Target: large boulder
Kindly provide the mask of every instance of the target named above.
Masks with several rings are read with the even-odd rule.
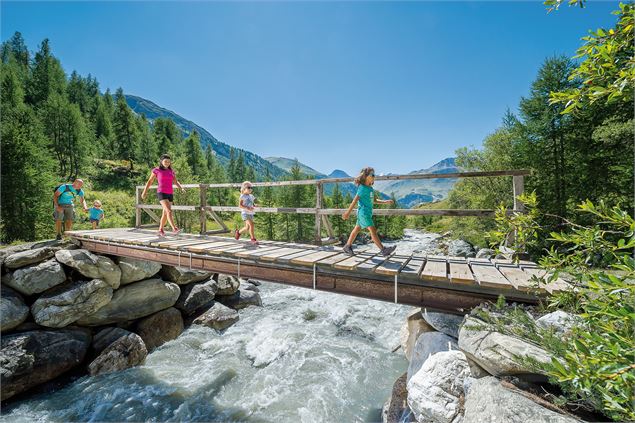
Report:
[[[101,279],[105,281],[114,289],[119,288],[121,277],[121,269],[110,259],[106,257],[94,254],[84,249],[79,249],[75,250],[60,250],[55,253],[56,260],[71,268],[76,270],[85,277],[90,278]]]
[[[179,285],[183,285],[204,280],[211,278],[215,274],[212,272],[201,271],[195,270],[191,270],[187,268],[163,265],[161,271],[161,275],[164,279],[175,283]]]
[[[427,323],[423,318],[420,308],[415,308],[407,315],[406,319],[401,328],[400,333],[400,341],[401,347],[408,361],[410,361],[415,344],[420,335],[426,332],[434,331],[434,328]]]
[[[236,277],[231,275],[222,274],[218,274],[215,278],[217,282],[218,289],[216,295],[222,296],[220,295],[229,296],[235,294],[239,290],[240,286],[240,279]]]
[[[526,379],[540,381],[545,379],[543,375],[537,374],[524,362],[523,357],[529,357],[541,363],[551,363],[551,357],[546,351],[522,339],[497,332],[483,321],[468,316],[459,332],[459,348],[469,357],[491,374],[495,376],[512,375],[521,376]]]
[[[92,314],[110,302],[113,295],[113,290],[109,284],[99,278],[88,281],[77,281],[57,286],[47,291],[35,301],[31,307],[31,311],[37,324],[48,327],[60,328],[68,325],[87,315]]]
[[[169,341],[177,338],[184,331],[184,325],[182,315],[176,308],[170,307],[138,321],[135,331],[143,340],[149,353],[150,352]]]
[[[382,411],[382,423],[397,423],[401,421],[404,414],[410,412],[407,403],[407,396],[406,375],[405,373],[394,382],[390,398],[388,400],[385,404]]]
[[[104,349],[88,366],[88,371],[91,376],[118,371],[133,367],[144,363],[148,353],[145,344],[139,335],[131,332],[118,338]]]
[[[76,329],[66,329],[58,331],[32,331],[3,335],[1,340],[0,361],[1,371],[0,375],[1,399],[3,401],[30,388],[50,380],[78,365],[84,360],[91,338],[88,330]]]
[[[577,423],[581,421],[569,416],[563,415],[542,406],[520,394],[507,389],[501,385],[499,380],[493,377],[487,377],[479,379],[471,379],[465,384],[468,388],[466,392],[463,423],[499,422],[522,423]]]
[[[153,277],[161,270],[162,266],[161,264],[156,262],[125,257],[121,257],[118,261],[118,264],[121,270],[121,285],[123,285],[139,281]]]
[[[119,323],[144,317],[159,311],[173,306],[181,293],[178,285],[158,279],[149,279],[147,280],[126,285],[115,291],[111,300],[108,304],[94,313],[79,319],[77,323],[86,326],[99,326],[114,323]]]
[[[458,240],[453,240],[448,243],[448,256],[461,257],[475,257],[476,252],[473,246],[468,242],[463,240],[457,239]]]
[[[408,367],[407,376],[408,381],[418,372],[429,357],[439,352],[454,350],[458,350],[458,345],[455,339],[443,333],[437,332],[425,332],[417,340],[414,347],[410,363]]]
[[[239,316],[237,311],[227,307],[220,303],[215,302],[207,311],[193,320],[193,324],[208,326],[219,331],[221,331],[231,326],[239,320]]]
[[[8,269],[15,269],[34,264],[36,264],[53,257],[56,250],[50,247],[38,248],[20,252],[7,256],[4,261],[4,266]]]
[[[238,310],[247,307],[251,305],[258,306],[262,306],[262,301],[260,296],[258,292],[248,290],[244,291],[239,290],[232,295],[224,296],[226,295],[217,295],[215,300],[221,303],[228,307]]]
[[[427,311],[425,308],[422,312],[423,319],[431,326],[438,331],[446,334],[455,338],[458,338],[460,325],[463,320],[464,316],[446,313]]]
[[[99,354],[106,348],[115,341],[121,337],[128,335],[130,332],[122,328],[116,327],[108,327],[101,330],[94,335],[91,346],[95,354]]]
[[[29,312],[29,308],[24,302],[23,298],[17,292],[6,286],[1,286],[0,305],[0,331],[5,332],[16,327],[22,323],[27,319]]]
[[[12,272],[6,274],[2,276],[2,283],[12,288],[25,295],[31,295],[43,292],[46,290],[62,283],[66,280],[66,275],[61,265],[56,260],[52,259],[33,266],[24,267]]]
[[[260,289],[255,285],[241,280],[240,283],[239,289],[242,290],[247,290],[255,292],[260,292]]]
[[[470,376],[469,366],[465,356],[461,351],[438,352],[427,359],[421,368],[410,380],[407,385],[408,395],[408,404],[419,422],[431,420],[435,422],[451,423],[460,412],[459,398],[463,392],[463,384],[465,379]]]
[[[197,310],[212,304],[218,289],[217,282],[211,278],[205,281],[197,282],[181,286],[181,294],[175,305],[175,307],[182,311],[186,315],[192,314]]]
[[[556,334],[563,335],[567,334],[572,330],[574,326],[581,323],[581,317],[567,313],[561,310],[560,310],[544,315],[536,320],[536,325],[544,329],[552,329]]]

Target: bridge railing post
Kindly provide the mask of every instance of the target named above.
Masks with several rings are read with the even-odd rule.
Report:
[[[315,241],[319,246],[321,243],[321,217],[319,213],[323,206],[323,185],[318,181],[316,184],[316,199],[315,228],[315,232],[314,237]]]
[[[142,210],[137,206],[139,206],[141,202],[140,189],[139,187],[135,187],[135,227],[138,228],[141,226],[141,218]]]
[[[524,204],[517,197],[524,193],[524,176],[520,175],[521,176],[513,176],[513,184],[514,206],[514,211],[520,212],[524,212]]]
[[[207,233],[207,229],[206,225],[207,221],[206,213],[207,201],[207,185],[203,184],[199,184],[200,192],[200,207],[199,211],[200,229],[200,234],[203,235]]]

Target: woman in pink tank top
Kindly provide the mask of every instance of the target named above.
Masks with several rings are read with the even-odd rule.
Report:
[[[175,226],[172,213],[173,195],[173,182],[184,192],[185,190],[178,181],[176,177],[176,173],[171,169],[171,157],[165,153],[161,157],[159,166],[153,169],[142,193],[141,197],[144,201],[149,188],[155,179],[158,180],[157,197],[162,207],[162,215],[160,221],[159,232],[159,236],[165,236],[164,227],[167,221],[171,226],[175,235],[179,233],[180,229]]]

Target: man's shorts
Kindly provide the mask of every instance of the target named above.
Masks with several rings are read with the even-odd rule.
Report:
[[[372,215],[368,215],[363,213],[359,213],[357,216],[357,225],[358,225],[363,229],[373,226],[374,226]]]
[[[54,220],[67,221],[75,221],[75,215],[74,206],[71,204],[60,204],[60,207],[62,207],[62,211],[60,213],[55,207],[53,214]]]

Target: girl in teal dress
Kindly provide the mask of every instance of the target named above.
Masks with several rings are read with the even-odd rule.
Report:
[[[357,220],[356,225],[352,231],[343,250],[346,253],[353,255],[352,245],[357,235],[361,229],[368,229],[371,235],[372,240],[379,249],[383,256],[388,256],[394,252],[397,246],[388,247],[384,247],[379,238],[372,219],[373,203],[382,204],[392,204],[392,200],[380,200],[375,198],[373,186],[375,177],[374,169],[368,166],[362,170],[357,178],[355,178],[355,184],[359,186],[356,195],[347,210],[342,217],[346,221],[356,204],[358,204]]]

